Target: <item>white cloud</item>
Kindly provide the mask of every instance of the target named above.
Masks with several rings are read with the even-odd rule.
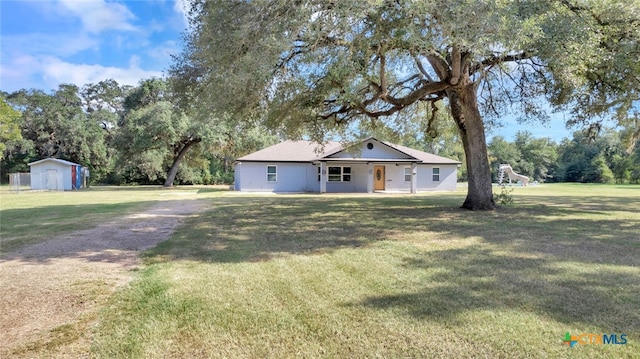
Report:
[[[189,5],[187,4],[189,3],[184,0],[175,0],[174,5],[174,9],[178,14],[182,15],[185,27],[187,27],[189,23],[188,15],[189,9]]]
[[[142,79],[164,76],[161,70],[149,70],[165,68],[170,61],[169,52],[175,53],[179,46],[174,40],[157,44],[151,41],[150,33],[161,32],[168,26],[160,20],[150,20],[146,18],[154,15],[153,11],[134,15],[125,1],[99,0],[42,0],[37,2],[25,2],[36,20],[51,25],[50,31],[28,32],[29,27],[2,36],[0,55],[0,90],[10,92],[24,88],[55,89],[62,83],[72,83],[79,86],[112,78],[122,84],[136,85]],[[184,19],[184,5],[189,0],[168,1],[175,10],[170,18],[173,27]],[[123,58],[128,60],[128,64],[123,64]]]
[[[147,51],[147,54],[152,58],[159,62],[170,63],[171,59],[171,55],[179,54],[181,50],[180,46],[176,41],[170,40],[156,46]]]
[[[26,34],[6,35],[2,36],[2,48],[3,52],[14,52],[14,57],[17,52],[35,55],[40,54],[48,54],[54,56],[69,56],[90,49],[94,49],[98,47],[99,43],[98,39],[89,37],[87,34],[79,33],[81,34],[59,33],[55,34],[51,33],[28,33]]]
[[[39,67],[38,60],[31,56],[23,55],[14,57],[11,62],[3,61],[0,64],[0,86],[2,91],[11,92],[24,88],[29,89],[35,87],[33,84],[32,77],[34,74],[34,69]]]
[[[70,11],[80,19],[86,31],[96,34],[108,30],[133,31],[139,31],[136,27],[129,22],[137,17],[124,5],[119,3],[109,2],[102,0],[83,1],[73,0],[60,0],[60,2],[66,9]]]
[[[137,85],[140,80],[155,77],[163,77],[162,71],[144,70],[139,67],[140,59],[136,56],[131,56],[129,68],[112,67],[99,65],[77,64],[63,61],[59,58],[51,56],[35,56],[25,55],[13,59],[12,63],[0,65],[0,72],[2,81],[1,85],[3,91],[11,92],[24,88],[37,88],[45,90],[57,89],[61,83],[70,83],[79,86],[108,79],[113,79],[122,85]]]
[[[141,61],[140,56],[136,55],[134,55],[130,57],[129,62],[129,67],[132,68],[139,68],[141,63]]]
[[[163,72],[157,71],[149,71],[141,69],[135,58],[132,58],[129,68],[107,67],[100,65],[74,64],[62,61],[55,58],[48,58],[42,63],[43,77],[49,84],[72,83],[81,86],[88,83],[95,83],[107,79],[113,79],[122,85],[134,85],[138,84],[140,80],[152,77],[161,77]]]

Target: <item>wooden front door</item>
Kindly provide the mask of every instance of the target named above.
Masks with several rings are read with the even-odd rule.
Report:
[[[385,166],[374,166],[374,190],[385,190]]]

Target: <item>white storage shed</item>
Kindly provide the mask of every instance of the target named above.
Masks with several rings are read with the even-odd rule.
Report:
[[[59,191],[79,189],[83,187],[84,180],[83,177],[85,172],[81,165],[64,160],[53,158],[48,158],[30,163],[31,185],[31,190],[55,190]]]

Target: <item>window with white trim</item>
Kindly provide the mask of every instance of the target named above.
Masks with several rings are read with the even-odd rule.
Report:
[[[432,173],[432,181],[435,182],[439,182],[440,180],[440,169],[434,167]]]
[[[410,182],[411,180],[412,175],[412,171],[411,167],[405,167],[404,170],[404,178],[405,182]]]
[[[321,166],[317,167],[317,181],[320,182],[321,180],[321,167],[319,167]]]
[[[351,182],[351,167],[341,167],[335,166],[333,167],[328,167],[328,181],[333,182]]]
[[[267,182],[276,182],[277,180],[277,166],[267,166]]]

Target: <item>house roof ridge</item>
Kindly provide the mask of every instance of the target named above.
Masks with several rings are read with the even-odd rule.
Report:
[[[334,141],[319,142],[310,140],[286,140],[279,143],[241,157],[236,160],[238,162],[245,161],[252,162],[312,162],[326,159],[348,149],[354,145],[362,145],[368,141],[375,141],[386,147],[420,163],[431,164],[459,164],[459,161],[451,159],[393,143],[379,140],[372,136],[349,145],[346,142]],[[407,158],[397,158],[400,159],[406,162]]]
[[[459,164],[462,162],[434,154],[398,144],[394,144],[389,142],[384,142],[398,150],[403,152],[407,152],[408,155],[421,159],[420,157],[425,157],[421,160],[425,163],[429,163],[435,160],[448,161],[451,163],[455,163]],[[411,154],[412,151],[415,154]],[[417,156],[419,154],[422,156]],[[426,157],[429,157],[428,160]]]

